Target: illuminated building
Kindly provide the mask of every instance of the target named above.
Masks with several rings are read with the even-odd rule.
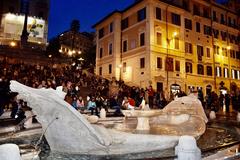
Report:
[[[0,5],[0,45],[6,45],[14,47],[10,44],[16,43],[16,46],[18,46],[20,42],[20,38],[22,33],[24,22],[24,14],[23,10],[27,9],[25,8],[27,7],[23,5],[23,0],[1,0]],[[46,48],[48,31],[48,22],[49,4],[49,0],[30,0],[29,3],[28,11],[28,15],[27,30],[29,34],[28,38],[29,46],[31,46],[34,48]]]
[[[169,96],[169,92],[174,92],[180,89],[188,93],[191,90],[195,90],[202,89],[204,94],[211,91],[216,91],[218,94],[220,90],[226,90],[230,91],[231,86],[240,86],[240,56],[239,47],[240,37],[239,26],[240,20],[234,8],[235,4],[230,8],[219,4],[214,1],[196,0],[140,0],[122,11],[115,11],[110,14],[93,26],[96,30],[97,35],[96,42],[97,47],[96,64],[96,74],[110,79],[113,77],[124,80],[127,84],[138,86],[145,88],[151,84],[153,88],[160,91],[162,90]],[[230,1],[234,3],[238,1]]]
[[[92,46],[93,48],[93,41],[94,35],[86,32],[79,32],[75,33],[71,31],[67,31],[59,35],[60,50],[60,53],[64,54],[68,54],[68,55],[72,56],[83,53],[87,52]]]

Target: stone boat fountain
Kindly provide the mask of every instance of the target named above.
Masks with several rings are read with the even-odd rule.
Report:
[[[203,109],[199,109],[199,102],[196,98],[192,97],[183,98],[173,103],[170,103],[170,106],[159,112],[151,113],[146,111],[146,114],[150,114],[149,125],[152,126],[159,124],[166,126],[177,126],[182,129],[173,133],[174,127],[168,129],[172,129],[171,135],[166,132],[160,135],[152,134],[140,134],[125,132],[119,126],[117,129],[113,128],[107,128],[101,125],[90,124],[85,117],[63,100],[64,94],[52,89],[34,89],[21,84],[15,81],[11,81],[10,87],[11,91],[18,92],[19,94],[19,98],[27,101],[33,112],[36,116],[37,120],[41,123],[43,132],[49,145],[51,150],[62,153],[78,154],[109,155],[120,154],[137,153],[163,150],[175,147],[181,135],[190,135],[196,137],[198,137],[205,132],[205,124],[207,121],[206,115],[204,114]],[[152,114],[157,114],[157,116],[152,117]],[[195,125],[192,128],[191,125]],[[140,113],[144,115],[145,113]]]

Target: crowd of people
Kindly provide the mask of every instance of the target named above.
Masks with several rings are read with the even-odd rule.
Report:
[[[49,67],[50,66],[31,65],[20,63],[9,63],[5,61],[0,61],[0,116],[3,114],[5,107],[11,104],[12,112],[12,118],[21,111],[19,106],[20,102],[16,103],[15,99],[16,95],[12,94],[9,89],[9,80],[16,80],[25,85],[35,88],[51,88],[56,89],[57,86],[62,86],[62,89],[66,94],[65,100],[75,108],[81,112],[88,110],[93,114],[99,115],[99,111],[103,108],[107,111],[111,108],[115,110],[114,115],[121,115],[121,109],[139,109],[143,100],[145,99],[151,109],[161,109],[165,107],[169,101],[164,95],[164,92],[154,90],[151,85],[146,88],[142,88],[135,86],[127,86],[123,81],[109,80],[100,77],[85,71],[80,67],[73,66]],[[217,111],[224,105],[226,105],[226,111],[229,111],[230,102],[232,102],[233,108],[237,110],[240,108],[240,94],[232,95],[227,94],[218,96],[215,92],[211,92],[204,97],[202,91],[198,90],[198,97],[205,108],[211,109]],[[82,87],[88,88],[90,92],[85,98],[81,92]],[[177,94],[178,97],[187,95],[182,91]]]

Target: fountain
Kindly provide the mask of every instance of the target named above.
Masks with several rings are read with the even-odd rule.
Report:
[[[150,131],[146,133],[155,134],[162,134],[182,136],[183,135],[190,135],[196,138],[200,137],[204,133],[206,129],[206,124],[208,121],[200,101],[193,95],[189,95],[189,96],[178,98],[170,103],[162,110],[146,110],[143,104],[143,110],[126,110],[122,112],[126,117],[137,118],[137,121],[130,121],[129,123],[127,118],[125,122],[122,127],[117,124],[116,129],[120,130],[137,131],[135,132],[142,131]]]
[[[195,107],[199,105],[199,101],[195,98],[190,96],[177,99],[168,105],[165,109],[155,112],[156,116],[152,116],[152,110],[149,111],[149,130],[148,134],[141,134],[133,131],[137,129],[137,118],[130,118],[121,124],[127,126],[116,127],[115,125],[103,126],[99,123],[95,124],[90,124],[87,119],[63,100],[63,94],[51,89],[35,89],[24,86],[15,81],[11,81],[11,90],[19,93],[20,98],[25,99],[32,108],[33,113],[37,116],[38,121],[42,124],[42,132],[45,136],[46,140],[43,147],[41,144],[42,151],[40,155],[41,158],[47,158],[61,157],[61,159],[79,159],[83,158],[88,159],[105,158],[122,159],[137,158],[172,157],[169,159],[174,159],[174,146],[176,146],[176,153],[187,145],[177,144],[180,136],[185,134],[199,138],[197,143],[203,152],[203,156],[216,153],[215,151],[219,148],[228,146],[234,143],[240,142],[239,130],[237,124],[231,123],[225,125],[221,122],[209,122],[206,129],[205,124],[207,120],[202,107]],[[7,138],[0,138],[0,143],[14,143],[21,147],[31,143],[36,144],[40,136],[40,129],[36,132],[31,130],[17,134],[13,137]],[[137,116],[143,114],[138,110],[136,110]],[[125,133],[125,127],[129,127],[127,131]],[[196,148],[194,152],[199,153]],[[38,133],[31,136],[29,134]],[[113,122],[116,124],[120,122]],[[205,130],[207,131],[202,135]]]
[[[84,116],[77,111],[69,104],[63,100],[61,94],[58,94],[56,90],[50,89],[34,89],[21,84],[15,81],[11,81],[10,87],[11,91],[18,92],[19,94],[19,98],[27,101],[37,119],[42,126],[45,137],[52,151],[64,153],[81,154],[106,155],[135,153],[160,150],[174,147],[178,143],[179,136],[170,135],[148,135],[127,133],[113,129],[109,129],[99,125],[90,124]]]

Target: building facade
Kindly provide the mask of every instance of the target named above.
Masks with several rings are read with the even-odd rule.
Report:
[[[24,16],[24,11],[28,11],[27,31],[29,32],[28,41],[30,46],[38,48],[46,48],[48,33],[48,25],[49,7],[50,3],[49,0],[1,0],[0,5],[0,45],[9,45],[13,47],[19,45],[21,37],[24,24],[25,14]],[[25,1],[27,1],[28,5],[27,6]]]
[[[108,78],[116,77],[131,85],[139,86],[145,88],[151,84],[155,90],[164,91],[168,96],[170,92],[175,92],[181,89],[187,93],[191,90],[195,90],[202,89],[204,94],[211,91],[222,92],[235,90],[236,86],[240,87],[240,54],[239,50],[240,34],[239,28],[240,20],[234,4],[230,8],[219,4],[214,1],[196,0],[140,0],[122,11],[116,11],[110,14],[94,25],[97,34],[96,43],[97,47],[96,54],[96,74]]]
[[[71,56],[72,56],[83,53],[87,52],[92,46],[93,48],[94,43],[93,42],[94,38],[94,34],[89,33],[85,32],[80,32],[74,33],[73,31],[69,30],[59,35],[60,51],[60,53],[65,54]]]

